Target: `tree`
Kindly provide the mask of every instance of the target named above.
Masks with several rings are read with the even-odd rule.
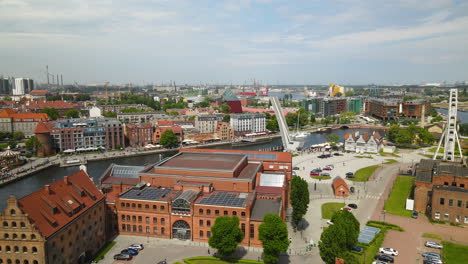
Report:
[[[309,203],[309,194],[308,185],[305,180],[298,176],[293,176],[291,184],[291,192],[290,197],[293,210],[292,217],[292,223],[296,228],[300,222],[307,211]]]
[[[434,136],[426,129],[424,128],[420,128],[419,130],[418,139],[418,143],[421,144],[427,144],[425,145],[433,144],[433,143],[435,140]]]
[[[259,225],[259,240],[262,241],[263,246],[264,250],[263,255],[263,260],[267,263],[277,263],[279,259],[278,255],[285,252],[289,246],[288,232],[286,223],[276,214],[266,214],[263,219],[263,223]]]
[[[443,120],[443,117],[439,115],[440,116],[437,116],[432,119],[431,118],[431,123],[434,123],[439,122]]]
[[[117,113],[115,112],[104,112],[103,115],[104,117],[108,117],[113,118],[117,117]]]
[[[211,229],[212,234],[208,242],[210,247],[216,248],[220,256],[223,258],[229,257],[233,253],[236,251],[238,244],[242,241],[244,237],[243,233],[239,227],[240,222],[238,216],[227,217],[229,216],[224,216],[220,217],[217,217],[214,224]]]
[[[49,117],[50,119],[55,120],[59,117],[59,113],[58,112],[55,108],[47,108],[47,107],[41,110],[42,113],[46,113]]]
[[[27,140],[25,142],[25,146],[27,150],[34,150],[38,149],[41,145],[41,144],[37,138],[36,136],[32,136]]]
[[[290,127],[296,127],[297,121],[297,114],[295,113],[287,113],[285,117],[287,125]]]
[[[335,264],[335,258],[343,256],[346,250],[346,248],[342,246],[341,240],[345,235],[344,231],[340,228],[335,228],[333,224],[326,229],[322,232],[318,246],[319,247],[320,255],[323,261],[328,264]]]
[[[166,148],[172,147],[177,145],[178,141],[178,139],[177,137],[171,129],[167,129],[162,135],[160,139],[160,144]]]
[[[11,101],[12,99],[12,98],[8,96],[4,96],[3,99],[5,101]]]
[[[17,131],[13,133],[13,139],[17,141],[19,141],[23,139],[24,137],[24,133],[21,131]]]
[[[343,230],[344,235],[340,241],[345,249],[350,249],[357,244],[358,237],[359,235],[360,225],[358,221],[352,213],[347,210],[340,210],[333,214],[331,221],[336,228],[339,228]]]
[[[221,121],[226,122],[230,122],[230,115],[224,115],[223,118],[223,120]]]
[[[79,118],[80,113],[79,112],[77,109],[72,109],[68,110],[65,114],[67,118]]]
[[[438,112],[436,111],[434,107],[431,107],[428,114],[433,117],[434,117],[438,116]]]
[[[310,117],[310,123],[314,124],[316,122],[316,118],[315,114],[311,114]]]
[[[461,124],[459,128],[459,131],[462,136],[464,136],[468,135],[468,123],[463,123],[465,124]]]
[[[221,107],[221,112],[227,114],[229,114],[231,109],[231,108],[227,103],[223,103]]]
[[[390,128],[388,133],[387,136],[389,140],[395,142],[395,140],[399,132],[400,128],[400,126],[398,125],[392,125]]]
[[[336,145],[340,139],[341,138],[337,135],[331,134],[327,136],[327,141],[331,142],[331,145]]]
[[[300,108],[297,112],[297,113],[299,120],[299,124],[301,127],[306,125],[308,123],[309,119],[309,114],[304,108]]]
[[[278,121],[277,121],[276,117],[273,117],[267,121],[266,126],[267,129],[274,132],[278,131],[279,129]]]

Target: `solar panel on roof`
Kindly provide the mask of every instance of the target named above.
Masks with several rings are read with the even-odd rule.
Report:
[[[264,159],[275,160],[277,159],[277,155],[275,154],[261,153],[257,153],[256,155],[255,153],[255,158],[258,159]]]

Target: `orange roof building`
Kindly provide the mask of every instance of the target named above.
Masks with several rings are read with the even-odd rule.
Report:
[[[5,250],[0,252],[0,259],[11,259],[13,263],[21,263],[25,260],[32,264],[47,263],[55,264],[64,263],[83,263],[94,255],[105,244],[105,197],[97,188],[86,172],[82,170],[44,187],[18,200],[13,196],[8,199],[8,203],[4,213],[0,214],[0,219],[4,224],[0,228],[0,232],[9,235],[0,237],[0,244],[5,244],[9,247],[19,249],[9,251]]]
[[[335,178],[334,179],[332,184],[335,195],[335,196],[340,197],[345,197],[349,196],[349,190],[348,186],[344,180],[340,177],[339,176]]]
[[[17,113],[11,109],[5,109],[0,112],[0,131],[13,133],[19,131],[23,132],[27,136],[32,136],[37,126],[38,122],[45,122],[49,120],[47,114],[43,113]]]

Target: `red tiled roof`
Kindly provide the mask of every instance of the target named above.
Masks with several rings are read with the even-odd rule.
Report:
[[[176,134],[182,134],[182,130],[181,126],[175,125],[171,126],[159,126],[158,129],[160,129],[162,135],[166,130],[171,130]]]
[[[257,186],[256,189],[257,193],[262,194],[280,194],[282,193],[282,189],[281,187],[277,187],[261,186]]]
[[[345,138],[346,141],[351,135],[352,137],[352,133],[346,133],[344,138]]]
[[[347,190],[348,188],[348,187],[345,181],[340,177],[336,177],[333,181],[333,184],[332,184],[335,191],[339,186],[343,185]]]
[[[194,149],[190,148],[182,148],[178,151],[183,152],[201,152],[214,153],[218,152],[223,153],[238,153],[243,154],[247,153],[264,154],[274,154],[276,157],[276,159],[271,159],[280,162],[292,162],[292,157],[291,153],[287,152],[271,152],[265,151],[243,150],[221,149],[204,149],[198,148]],[[264,158],[263,159],[249,158],[249,160],[269,160]]]
[[[167,121],[161,120],[157,122],[159,126],[160,125],[173,125],[174,123],[174,121]]]
[[[368,141],[370,137],[369,133],[367,132],[365,132],[362,136],[362,137],[365,142],[369,142]]]
[[[45,133],[49,133],[52,131],[42,122],[38,122],[38,124],[36,126],[34,133],[37,134]]]
[[[44,113],[17,113],[12,116],[13,117],[13,121],[21,121],[24,119],[34,119],[32,120],[37,121],[39,120],[44,122],[48,120],[48,115]]]
[[[32,90],[30,93],[30,95],[37,96],[44,96],[48,94],[50,92],[47,90]]]
[[[375,132],[374,135],[373,134],[375,140],[378,141],[382,138],[379,132]]]
[[[335,264],[345,264],[345,263],[344,259],[338,258],[335,259]]]
[[[4,118],[13,117],[11,116],[17,113],[12,109],[4,109],[4,110],[0,112],[0,118]]]
[[[104,195],[100,192],[89,177],[85,171],[80,171],[53,183],[49,186],[46,186],[35,192],[18,200],[19,207],[27,214],[31,222],[35,224],[39,231],[47,238],[69,223],[74,220],[93,206],[104,199]]]

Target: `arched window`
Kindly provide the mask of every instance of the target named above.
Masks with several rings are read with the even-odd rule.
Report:
[[[3,227],[8,227],[8,222],[4,221],[3,223]]]
[[[21,222],[20,225],[21,228],[25,228],[25,223],[23,222]]]
[[[14,252],[19,252],[19,247],[18,246],[14,246]]]
[[[157,218],[155,217],[153,217],[153,224],[157,224]]]
[[[136,216],[132,216],[132,221],[135,222],[136,222]]]
[[[232,215],[236,216],[237,215],[237,211],[233,211],[232,214]]]
[[[23,254],[24,253],[27,253],[28,251],[27,247],[24,246],[22,249]]]
[[[10,210],[10,215],[16,215],[16,211],[13,209]]]
[[[32,234],[31,237],[32,240],[35,240],[36,239],[36,235],[34,234]]]
[[[6,252],[10,252],[11,250],[10,246],[6,246]]]
[[[135,208],[136,206],[136,204],[134,203],[132,203],[132,208]]]
[[[13,235],[13,239],[17,239],[18,236],[15,232]]]
[[[38,262],[39,261],[35,260],[34,259],[33,264],[38,264]]]
[[[121,203],[121,207],[125,207],[125,203]]]
[[[126,203],[126,207],[129,208],[130,208],[130,204],[128,203]]]
[[[12,223],[12,227],[16,228],[17,226],[16,222],[13,221]]]
[[[15,264],[20,264],[20,260],[18,259],[16,259],[15,262]]]
[[[24,260],[23,264],[29,264],[29,261],[28,260]]]
[[[125,215],[122,215],[121,218],[122,221],[125,221]]]
[[[21,239],[24,239],[22,240],[26,239],[26,235],[24,234],[22,234],[21,237]]]
[[[32,253],[36,254],[37,252],[37,248],[36,247],[32,247]]]
[[[7,262],[7,264],[12,264],[12,260],[10,259],[8,259]]]
[[[141,234],[142,230],[143,230],[141,225],[139,225],[138,228],[138,232],[140,232]]]
[[[207,215],[211,215],[211,210],[209,209],[207,209],[206,213]]]
[[[199,214],[202,215],[203,213],[203,209],[199,209]]]

